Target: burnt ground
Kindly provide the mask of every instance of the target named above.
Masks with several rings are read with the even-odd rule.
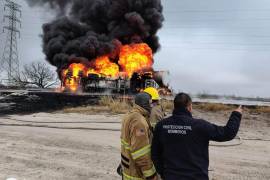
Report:
[[[78,94],[64,93],[45,91],[32,91],[34,92],[28,91],[0,91],[0,115],[22,114],[26,114],[38,112],[49,112],[62,109],[65,107],[75,107],[85,105],[97,105],[100,96],[96,95],[86,94]]]

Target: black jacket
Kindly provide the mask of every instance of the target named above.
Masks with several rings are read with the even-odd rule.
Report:
[[[164,180],[208,180],[209,152],[209,140],[222,142],[232,140],[236,135],[239,129],[242,114],[238,112],[233,112],[230,117],[230,118],[225,127],[215,125],[200,119],[193,119],[191,113],[183,109],[174,112],[172,116],[158,123],[155,128],[152,146],[152,159],[156,168],[158,173],[162,176]]]

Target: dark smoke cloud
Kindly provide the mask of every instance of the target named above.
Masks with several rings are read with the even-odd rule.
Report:
[[[155,53],[160,47],[156,33],[162,26],[163,19],[161,0],[27,0],[31,6],[42,6],[47,4],[59,14],[65,14],[51,22],[43,25],[43,49],[49,62],[60,70],[72,62],[76,59],[84,59],[92,60],[101,55],[109,54],[118,49],[118,45],[142,42],[146,42],[152,49]]]

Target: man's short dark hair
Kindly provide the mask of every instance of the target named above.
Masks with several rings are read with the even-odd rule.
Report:
[[[177,109],[182,108],[186,108],[192,103],[192,99],[191,98],[188,94],[184,93],[181,93],[177,94],[174,100],[174,108]]]

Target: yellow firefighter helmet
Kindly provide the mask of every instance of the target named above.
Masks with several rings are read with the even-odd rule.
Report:
[[[150,96],[151,94],[152,100],[160,100],[160,97],[157,89],[152,87],[149,87],[145,89],[144,92],[149,94]]]

